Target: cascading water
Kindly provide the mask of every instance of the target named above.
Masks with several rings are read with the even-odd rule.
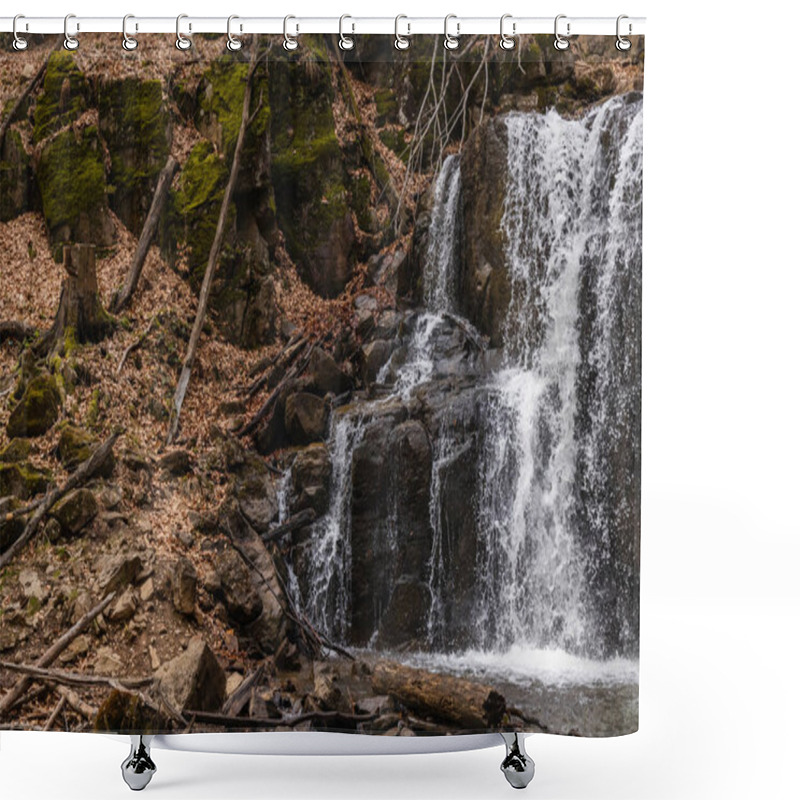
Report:
[[[585,659],[635,655],[637,609],[625,604],[634,592],[636,553],[618,553],[619,530],[630,532],[638,523],[639,318],[640,296],[642,103],[638,95],[613,98],[581,119],[566,120],[554,112],[508,115],[508,166],[503,227],[510,292],[501,363],[481,377],[485,397],[475,441],[465,442],[456,411],[439,424],[431,449],[429,520],[431,537],[425,580],[429,597],[423,648],[451,655],[421,657],[458,668],[460,650],[465,664],[526,663],[526,652],[552,667],[552,652],[562,652],[574,674],[595,670]],[[364,434],[365,422],[376,409],[407,402],[434,380],[447,320],[469,328],[458,316],[462,229],[461,169],[458,156],[448,158],[438,176],[430,228],[424,292],[426,310],[413,318],[405,361],[395,372],[391,395],[335,415],[328,447],[333,465],[329,513],[313,526],[308,588],[300,600],[312,621],[330,636],[346,641],[352,598],[351,506],[353,458]],[[447,634],[455,612],[448,613],[459,533],[443,523],[450,478],[466,452],[478,462],[475,495],[455,500],[474,514],[476,590],[468,592],[470,641],[454,647]],[[390,501],[370,540],[381,575],[391,580],[398,531]],[[388,596],[372,596],[375,643]],[[391,380],[388,367],[379,376],[379,382]],[[631,661],[620,672],[629,675]]]

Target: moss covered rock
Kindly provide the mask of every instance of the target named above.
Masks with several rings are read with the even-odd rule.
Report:
[[[0,497],[12,496],[24,500],[41,493],[47,489],[48,481],[48,476],[26,463],[16,463],[12,464],[0,464]]]
[[[7,221],[29,210],[32,205],[30,187],[30,160],[24,149],[21,136],[18,131],[12,129],[7,131],[0,154],[0,221]]]
[[[84,75],[78,67],[73,54],[67,51],[57,50],[49,58],[43,82],[43,87],[34,112],[34,141],[39,141],[75,120],[89,107],[91,100],[91,89]]]
[[[278,221],[285,238],[287,249],[310,287],[323,296],[330,297],[339,294],[353,274],[355,230],[347,202],[346,177],[343,155],[336,135],[332,107],[334,96],[329,62],[291,62],[282,60],[270,65],[269,99],[272,110],[272,172]]]
[[[0,463],[15,463],[25,461],[30,454],[31,446],[28,440],[19,438],[15,438],[2,450],[0,450]]]
[[[36,176],[46,223],[53,243],[75,241],[106,246],[112,243],[113,229],[108,213],[105,176],[101,143],[96,126],[89,126],[79,131],[65,130],[58,134],[43,147],[36,169]]]
[[[61,406],[61,399],[58,389],[56,380],[51,374],[43,374],[34,378],[29,382],[21,399],[11,413],[6,428],[8,438],[29,438],[42,435],[54,425],[58,418]]]
[[[88,489],[82,488],[70,492],[51,509],[50,515],[60,523],[63,534],[67,536],[75,536],[93,520],[98,512],[98,504],[94,494]]]
[[[4,498],[0,498],[0,552],[4,552],[20,536],[24,529],[25,525],[25,521],[24,517],[14,517],[13,512],[19,508],[22,504],[16,497],[8,497]]]
[[[172,256],[186,248],[191,281],[196,288],[200,286],[213,241],[228,175],[224,160],[218,155],[210,141],[202,140],[193,148],[181,173],[177,187],[172,189],[164,232],[166,252]],[[228,213],[228,226],[233,224],[235,213]]]
[[[71,424],[64,424],[61,429],[57,449],[57,455],[66,469],[71,471],[89,458],[98,444],[97,438],[91,434]]]
[[[109,179],[113,189],[110,194],[110,206],[128,228],[137,235],[141,231],[150,205],[158,176],[168,157],[171,137],[171,122],[164,100],[162,83],[157,80],[141,80],[131,76],[120,80],[106,80],[101,82],[98,89],[100,132],[108,148],[111,164]]]

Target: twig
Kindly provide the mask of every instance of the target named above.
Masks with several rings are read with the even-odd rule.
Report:
[[[150,678],[120,679],[111,676],[93,675],[85,675],[78,673],[54,669],[49,669],[37,666],[22,664],[0,660],[0,668],[28,675],[39,680],[56,683],[67,686],[88,686],[105,685],[120,691],[129,691],[133,689],[151,685],[154,679]]]
[[[67,702],[74,710],[89,720],[94,720],[99,710],[81,700],[81,699],[76,693],[64,686],[58,686],[56,690]]]
[[[116,432],[93,452],[91,456],[78,467],[61,488],[54,488],[49,491],[38,506],[36,511],[28,521],[21,535],[0,557],[0,569],[6,566],[13,558],[28,542],[35,534],[41,521],[45,515],[58,500],[74,488],[81,485],[90,478],[102,467],[112,450],[116,441],[120,434]]]
[[[67,702],[66,698],[64,696],[60,696],[59,700],[56,706],[48,718],[46,723],[44,727],[44,731],[48,731],[52,726],[55,720],[64,708]]]
[[[48,668],[70,643],[85,630],[92,621],[111,603],[116,595],[112,592],[93,608],[84,615],[37,660],[35,666],[39,668]],[[0,719],[14,703],[29,688],[32,678],[27,675],[23,675],[0,700]]]
[[[298,529],[306,527],[311,524],[316,520],[316,514],[313,509],[304,509],[297,514],[291,517],[285,522],[274,527],[266,533],[261,534],[262,541],[266,544],[276,540],[288,533],[292,532]]]
[[[312,711],[293,716],[277,718],[267,717],[241,717],[193,710],[186,713],[193,715],[198,722],[229,727],[278,727],[282,726],[293,727],[305,721],[330,721],[337,720],[356,723],[372,721],[377,718],[377,714],[358,714],[335,711]]]
[[[261,678],[263,671],[263,664],[259,664],[254,671],[247,675],[239,686],[224,703],[221,710],[222,714],[229,714],[237,717],[249,699],[251,687],[257,686]]]

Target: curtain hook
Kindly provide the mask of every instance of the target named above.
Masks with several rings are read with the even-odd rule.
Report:
[[[20,14],[14,16],[12,29],[13,33],[13,40],[12,45],[15,51],[24,51],[28,46],[28,41],[24,38],[20,36],[17,29],[18,25],[18,20],[25,19],[24,15]],[[27,23],[26,28],[27,30]]]
[[[630,49],[632,45],[631,40],[622,36],[620,31],[621,27],[621,20],[630,18],[626,15],[621,15],[617,18],[616,29],[616,37],[617,35],[616,48],[620,51],[626,51]],[[630,35],[632,30],[632,26],[629,22],[628,27],[628,34]]]
[[[353,19],[349,14],[345,14],[340,17],[339,24],[339,47],[341,50],[348,51],[353,49],[355,43],[352,36],[346,36],[343,31],[343,24],[346,19]],[[351,32],[354,32],[354,24],[351,22]]]
[[[554,30],[555,37],[554,44],[555,49],[562,51],[568,49],[570,44],[569,41],[560,34],[558,28],[559,24],[559,20],[567,18],[568,15],[560,14],[555,17]],[[570,23],[567,21],[567,36],[570,36]]]
[[[138,40],[128,35],[127,30],[127,21],[130,19],[135,19],[134,15],[128,14],[123,17],[122,30],[123,39],[122,40],[122,48],[128,51],[134,51],[138,46]],[[138,23],[135,28],[138,32]]]
[[[504,14],[500,20],[500,47],[505,50],[510,50],[514,49],[516,45],[516,40],[512,37],[516,36],[516,22],[512,22],[512,34],[510,35],[506,34],[504,30],[504,24],[506,19],[512,18],[512,14]]]
[[[457,19],[457,14],[449,14],[445,17],[444,24],[444,47],[448,50],[454,50],[459,47],[460,23]],[[456,33],[454,36],[449,33],[448,26],[450,19],[456,19]]]
[[[407,34],[402,36],[399,32],[399,21],[402,19],[409,19],[406,15],[402,14],[395,17],[395,41],[394,45],[396,49],[401,51],[406,50],[410,47],[410,39],[408,38],[410,35],[410,23],[407,23]]]
[[[231,31],[231,24],[234,19],[239,19],[238,15],[232,15],[228,17],[227,28],[227,49],[232,52],[239,51],[242,47],[242,41],[234,36]],[[241,25],[240,30],[241,32]]]
[[[289,20],[294,20],[297,18],[291,15],[287,15],[284,19],[284,24],[283,28],[284,38],[283,46],[285,50],[290,51],[297,49],[299,43],[298,42],[296,36],[291,36],[288,32],[288,26]],[[299,30],[296,25],[296,29],[299,33]]]
[[[179,14],[176,19],[176,48],[182,51],[188,50],[192,45],[192,41],[181,33],[180,27],[182,19],[188,18],[188,14]],[[191,32],[191,23],[188,28]]]
[[[70,19],[76,18],[76,14],[66,14],[64,21],[64,48],[68,50],[76,50],[79,45],[78,39],[70,35],[68,29],[68,24]],[[79,24],[76,24],[76,33],[79,29]]]

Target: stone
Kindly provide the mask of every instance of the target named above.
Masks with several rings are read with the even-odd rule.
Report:
[[[377,339],[364,345],[362,348],[363,367],[362,372],[363,378],[366,383],[374,383],[382,367],[386,364],[390,357],[393,349],[391,342],[385,340]]]
[[[293,493],[292,500],[292,509],[293,513],[309,508],[313,509],[318,517],[323,515],[327,509],[329,501],[329,486],[332,469],[330,457],[327,447],[324,443],[314,443],[305,448],[298,453],[292,466],[291,476]]]
[[[25,461],[29,456],[31,449],[31,444],[27,439],[17,438],[11,441],[4,449],[0,451],[0,463],[15,463]]]
[[[24,438],[34,438],[46,433],[57,421],[61,407],[61,398],[55,378],[49,374],[41,374],[29,382],[21,399],[11,412],[5,429],[10,440],[17,437]]]
[[[360,713],[370,714],[379,716],[391,713],[395,710],[395,705],[391,698],[387,695],[375,695],[377,696],[364,697],[357,700],[357,706]]]
[[[65,424],[61,429],[57,449],[57,455],[64,466],[68,471],[72,471],[89,458],[98,444],[97,438],[82,429],[70,424]],[[114,461],[112,452],[103,467],[102,477],[109,477],[113,471]]]
[[[61,525],[62,533],[66,536],[74,536],[81,532],[95,517],[98,512],[98,504],[94,494],[88,489],[83,488],[74,490],[66,495],[51,509],[50,513]]]
[[[134,616],[137,607],[136,596],[132,586],[128,586],[123,592],[112,604],[107,614],[107,618],[113,622],[120,622],[125,621]]]
[[[90,651],[92,644],[91,637],[87,634],[81,634],[73,640],[59,658],[59,661],[63,664],[69,664],[87,655]]]
[[[226,698],[231,696],[242,683],[244,679],[242,675],[236,671],[227,676],[226,683]]]
[[[21,570],[18,576],[18,580],[22,588],[23,594],[29,600],[34,598],[40,605],[50,596],[50,590],[42,584],[41,580],[37,571],[31,568],[26,568]]]
[[[152,576],[146,579],[142,584],[140,588],[140,598],[143,603],[147,603],[154,597],[155,591],[155,584]]]
[[[12,496],[20,500],[26,500],[47,490],[48,476],[26,463],[20,463],[4,464],[0,463],[0,497],[7,497]]]
[[[194,612],[197,584],[197,575],[194,565],[187,558],[183,557],[176,562],[170,577],[173,605],[178,612],[185,615],[190,615]]]
[[[115,676],[125,674],[126,666],[122,658],[109,646],[102,646],[97,649],[94,666],[95,674]]]
[[[185,450],[178,449],[172,451],[161,458],[159,462],[160,468],[174,477],[180,477],[189,474],[192,470],[192,458],[190,453]]]
[[[315,395],[305,392],[299,392],[289,396],[286,401],[285,412],[285,426],[291,441],[295,444],[307,444],[325,439],[328,417],[328,407],[323,399]]]
[[[98,567],[100,572],[97,583],[100,592],[103,597],[110,592],[114,592],[123,586],[133,583],[136,577],[142,569],[142,561],[139,555],[112,554],[101,557]]]
[[[219,578],[223,603],[231,619],[237,623],[244,625],[252,622],[262,613],[263,603],[253,583],[249,569],[241,557],[236,551],[228,549],[223,551],[216,560],[215,570]]]
[[[313,695],[318,700],[322,710],[329,711],[349,711],[348,703],[336,681],[335,676],[323,673],[324,674],[316,674],[314,680]]]
[[[331,393],[338,396],[351,387],[351,381],[341,370],[333,357],[326,351],[320,347],[316,347],[312,352],[306,374],[311,378],[310,390],[322,396]]]
[[[165,663],[156,671],[155,678],[171,705],[180,711],[194,710],[214,712],[219,710],[226,697],[226,676],[215,655],[202,638],[194,637],[185,651],[175,658]]]

